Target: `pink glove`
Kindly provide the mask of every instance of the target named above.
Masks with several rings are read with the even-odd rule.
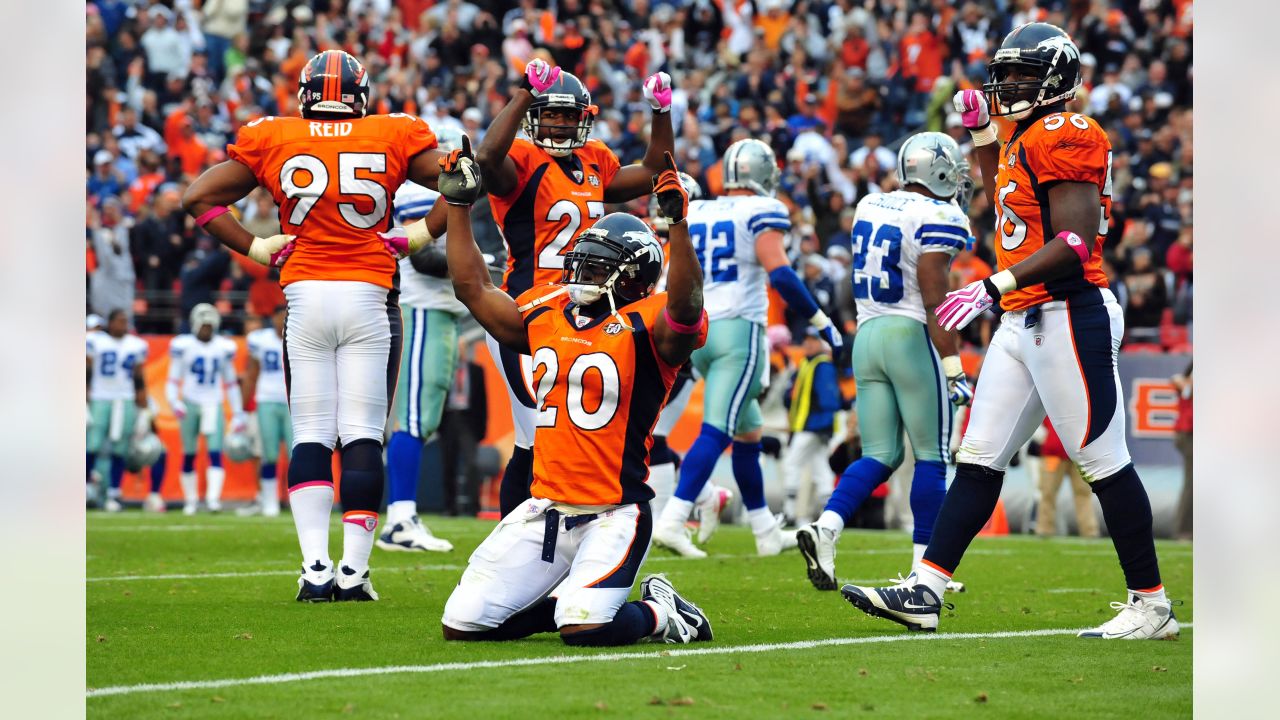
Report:
[[[402,227],[396,227],[387,232],[378,232],[377,235],[381,240],[387,252],[394,258],[398,259],[409,255],[409,241],[406,230]]]
[[[987,101],[985,94],[978,90],[963,90],[953,95],[953,107],[955,111],[961,114],[962,123],[964,127],[972,131],[983,129],[990,124],[990,118]]]
[[[535,59],[526,64],[524,86],[536,97],[545,91],[558,80],[561,70],[558,66],[552,66],[540,59]]]
[[[270,256],[270,267],[281,268],[294,251],[296,246],[296,240],[290,240],[284,247]]]
[[[670,76],[665,72],[658,72],[648,77],[643,84],[643,94],[653,110],[658,113],[665,113],[670,112],[673,92]]]
[[[946,330],[958,330],[964,328],[982,313],[989,309],[995,302],[993,294],[994,285],[988,289],[989,279],[973,282],[958,290],[950,292],[936,310],[939,326]]]

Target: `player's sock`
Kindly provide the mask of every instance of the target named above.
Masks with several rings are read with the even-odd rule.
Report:
[[[747,514],[750,526],[755,535],[762,535],[771,531],[777,523],[777,519],[767,505],[764,507],[748,510]]]
[[[668,446],[665,437],[654,436],[653,443],[649,456],[649,475],[648,484],[654,493],[654,497],[650,504],[654,517],[660,517],[665,506],[674,493],[676,473],[675,454]]]
[[[733,441],[731,457],[733,473],[739,487],[743,503],[748,510],[763,508],[767,509],[764,490],[764,482],[760,459],[762,444],[758,441],[749,442]]]
[[[674,498],[695,502],[710,476],[718,459],[732,441],[731,437],[713,426],[704,423],[700,434],[684,457],[681,465]]]
[[[683,500],[678,497],[672,497],[667,503],[658,519],[657,525],[668,524],[675,524],[682,528],[687,520],[692,516],[694,505],[693,501]]]
[[[413,437],[410,433],[401,431],[393,433],[387,445],[388,508],[388,523],[393,524],[399,520],[390,511],[391,505],[407,501],[416,503],[419,466],[423,443],[417,438]]]
[[[109,473],[110,483],[109,496],[117,500],[121,494],[120,490],[126,465],[124,456],[112,455],[110,459]]]
[[[417,512],[417,505],[416,500],[403,500],[389,503],[388,502],[386,517],[388,526],[393,527],[399,523],[409,521]]]
[[[913,542],[913,549],[912,570],[915,571],[921,564],[925,551],[927,548],[927,544]]]
[[[946,495],[936,519],[930,543],[921,562],[949,575],[953,574],[970,543],[990,517],[999,499],[1005,473],[975,464],[962,463],[957,465],[954,482]]]
[[[374,542],[379,508],[381,504],[384,479],[381,442],[370,439],[360,439],[343,447],[341,453],[341,480],[340,487],[341,501],[344,512],[343,518],[344,538],[342,564],[360,574],[368,570],[369,558]]]
[[[950,574],[931,564],[927,560],[923,560],[915,566],[908,582],[913,578],[916,583],[924,584],[940,598],[945,594],[947,584],[951,578]]]
[[[533,460],[533,448],[523,448],[517,445],[513,449],[512,455],[504,471],[500,487],[500,512],[504,518],[522,503],[531,498],[530,489]]]
[[[845,526],[845,521],[838,512],[830,510],[824,510],[816,522],[817,525],[821,528],[829,530],[834,533],[838,537]]]
[[[556,632],[557,628],[554,615],[557,599],[548,597],[533,606],[510,617],[498,627],[481,633],[472,633],[467,639],[497,641],[522,639],[538,633]]]
[[[1132,590],[1152,590],[1162,586],[1152,529],[1152,514],[1148,495],[1134,467],[1130,464],[1117,473],[1092,483],[1091,488],[1101,504],[1104,519],[1124,573],[1127,587]]]
[[[328,548],[330,514],[332,510],[334,491],[332,475],[332,450],[318,443],[300,443],[293,448],[288,469],[289,500],[305,566],[311,567],[318,562],[321,569],[333,567]]]
[[[199,497],[198,490],[198,481],[195,471],[195,458],[194,454],[184,454],[182,464],[180,479],[183,491],[185,504],[192,505],[197,502]]]
[[[591,629],[560,635],[565,644],[573,646],[615,646],[628,645],[655,634],[658,627],[665,627],[665,621],[657,627],[657,612],[654,608],[655,603],[649,603],[642,601],[632,601],[622,605],[610,622]]]
[[[151,493],[159,493],[164,480],[167,467],[167,453],[161,452],[156,461],[151,467],[150,487]]]
[[[221,453],[217,451],[209,451],[209,466],[206,472],[207,485],[206,492],[206,502],[216,506],[220,501],[223,489],[225,477],[225,471],[222,466]]]
[[[277,479],[277,468],[276,463],[263,461],[260,468],[260,501],[264,508],[278,508],[279,503]]]
[[[930,541],[937,516],[946,495],[946,467],[944,463],[937,461],[916,460],[914,469],[909,501],[913,518],[913,543],[926,547]]]
[[[839,519],[841,528],[851,519],[861,505],[879,485],[886,481],[893,472],[892,468],[872,458],[864,456],[847,467],[826,504],[823,516],[833,512]],[[834,527],[832,518],[828,518],[827,523],[824,527]]]

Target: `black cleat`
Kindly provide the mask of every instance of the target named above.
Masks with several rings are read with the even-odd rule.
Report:
[[[356,571],[344,565],[339,570],[334,589],[333,598],[334,602],[351,601],[375,601],[379,599],[371,583],[368,569],[361,575],[357,576]]]
[[[330,602],[333,598],[335,583],[335,576],[332,568],[317,560],[311,567],[303,567],[298,581],[299,589],[296,600],[302,602]]]
[[[941,608],[953,609],[953,605],[943,602],[927,585],[905,583],[881,588],[864,587],[848,584],[841,587],[841,594],[845,599],[868,615],[887,619],[905,626],[911,631],[933,632],[937,629]],[[909,576],[908,581],[914,583],[914,578]]]

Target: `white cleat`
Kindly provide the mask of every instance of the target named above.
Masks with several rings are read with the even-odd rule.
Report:
[[[238,508],[234,513],[239,517],[251,517],[264,514],[262,505],[259,501],[255,501],[248,505]]]
[[[103,508],[107,513],[117,513],[123,511],[123,506],[117,499],[109,497],[105,502]]]
[[[952,580],[948,580],[945,589],[946,592],[955,592],[962,593],[966,591],[965,584]]]
[[[757,551],[759,556],[775,556],[786,550],[798,547],[798,543],[795,531],[783,531],[780,524],[776,522],[771,529],[755,536]]]
[[[198,510],[198,503],[195,501],[188,501],[184,503],[182,512],[184,516],[193,516],[197,514]]]
[[[206,507],[209,512],[214,513],[221,513],[222,507],[220,500],[210,498],[206,500]]]
[[[417,552],[425,551],[434,552],[450,552],[454,546],[448,541],[434,536],[428,528],[422,523],[417,515],[413,515],[409,520],[397,523],[382,533],[376,541],[376,545],[383,550]]]
[[[698,542],[704,544],[710,539],[718,528],[720,523],[720,515],[723,508],[733,499],[733,490],[713,485],[707,500],[695,505],[699,519]]]
[[[167,509],[166,503],[160,494],[154,492],[149,494],[144,502],[143,507],[144,511],[155,513],[164,513]]]
[[[683,523],[664,521],[660,519],[654,529],[652,537],[653,543],[674,551],[683,557],[694,558],[707,558],[707,553],[694,545],[690,537],[690,533]]]
[[[1132,640],[1149,639],[1156,640],[1177,639],[1179,635],[1179,626],[1172,610],[1172,601],[1147,599],[1132,593],[1128,603],[1111,602],[1111,608],[1118,611],[1117,616],[1095,628],[1081,631],[1077,637],[1087,638]]]
[[[641,596],[642,600],[661,605],[666,612],[668,619],[667,626],[658,633],[656,637],[669,644],[687,644],[691,642],[705,642],[713,640],[713,632],[709,620],[700,608],[680,595],[665,576],[661,574],[650,574],[641,581]]]
[[[834,564],[835,552],[835,533],[828,529],[819,527],[815,522],[804,526],[795,531],[799,549],[806,562],[808,578],[816,589],[821,590],[834,591],[837,587]]]

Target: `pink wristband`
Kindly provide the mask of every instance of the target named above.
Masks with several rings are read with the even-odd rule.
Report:
[[[196,219],[196,223],[202,228],[214,219],[230,211],[229,208],[225,206],[219,206],[210,209],[201,215]]]
[[[681,334],[695,334],[700,332],[706,319],[706,314],[701,315],[696,324],[682,324],[674,320],[664,307],[664,319],[671,329]]]
[[[1062,231],[1056,237],[1064,240],[1072,250],[1076,252],[1082,264],[1086,263],[1090,256],[1090,250],[1084,241],[1076,234],[1070,231]]]

